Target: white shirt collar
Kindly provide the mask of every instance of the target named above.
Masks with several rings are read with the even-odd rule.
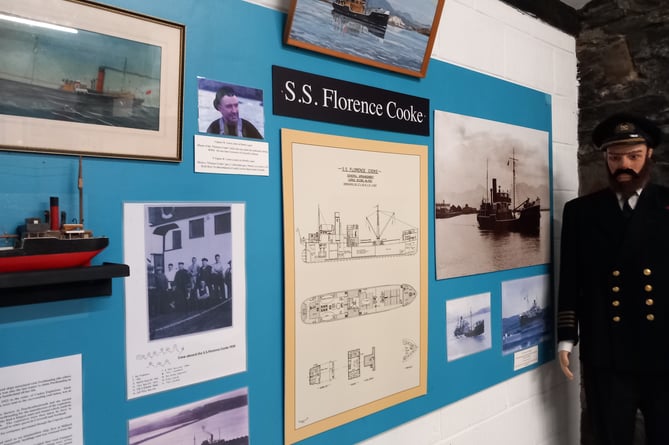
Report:
[[[631,195],[628,199],[629,206],[634,210],[638,202],[639,197],[643,189],[644,188],[638,188],[635,193]],[[619,205],[621,209],[623,208],[624,200],[621,193],[616,193]]]

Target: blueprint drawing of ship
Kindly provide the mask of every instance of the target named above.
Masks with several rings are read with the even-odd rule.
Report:
[[[364,230],[357,224],[343,224],[340,212],[334,212],[334,223],[324,223],[319,207],[318,216],[318,226],[317,231],[308,233],[307,237],[299,237],[299,241],[303,246],[301,258],[304,262],[311,263],[375,257],[405,255],[412,255],[416,253],[418,248],[418,229],[399,220],[394,213],[385,211],[376,206],[374,211],[364,218]]]
[[[416,297],[417,291],[410,285],[404,284],[385,285],[331,292],[311,297],[304,301],[301,306],[301,318],[304,323],[311,324],[334,321],[377,313],[399,308],[409,305]]]

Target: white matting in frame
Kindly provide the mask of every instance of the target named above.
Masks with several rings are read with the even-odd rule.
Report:
[[[126,329],[127,393],[129,399],[245,371],[246,367],[246,308],[244,203],[184,203],[162,202],[158,203],[124,203],[124,239],[125,261],[130,266],[130,277],[126,279]]]
[[[286,444],[295,442],[426,393],[427,367],[427,147],[294,131],[283,129],[282,134],[284,193],[286,294],[286,351],[285,414]]]

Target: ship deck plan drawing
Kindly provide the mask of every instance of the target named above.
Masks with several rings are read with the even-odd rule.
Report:
[[[303,302],[301,306],[301,318],[304,323],[317,323],[334,321],[377,313],[403,307],[413,302],[416,296],[416,290],[408,284],[386,285],[340,291],[314,296]]]
[[[320,207],[318,213],[318,226],[317,231],[308,233],[306,237],[300,238],[300,242],[303,246],[302,255],[302,260],[308,263],[396,255],[412,255],[417,252],[418,234],[416,228],[400,221],[394,212],[381,210],[377,204],[374,212],[364,218],[366,231],[361,230],[360,224],[347,224],[343,226],[341,215],[338,211],[334,212],[333,223],[323,223]],[[400,226],[400,230],[396,229],[394,234],[387,234],[390,228],[394,228]]]
[[[327,135],[282,129],[282,153],[284,212],[285,296],[285,443],[290,444],[426,393],[427,389],[427,241],[428,147]]]
[[[335,362],[331,360],[320,364],[315,364],[309,368],[309,385],[317,385],[326,384],[334,380],[335,376]]]
[[[404,353],[402,359],[403,362],[406,362],[412,358],[417,351],[418,347],[414,341],[410,339],[405,339],[402,340],[402,342]]]

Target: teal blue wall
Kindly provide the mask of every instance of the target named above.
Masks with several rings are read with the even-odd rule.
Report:
[[[301,442],[305,444],[347,444],[362,440],[514,376],[513,355],[501,356],[501,281],[550,272],[548,265],[441,281],[435,281],[433,190],[433,139],[427,137],[362,129],[272,115],[271,66],[276,65],[431,99],[431,120],[436,109],[504,122],[551,132],[550,99],[548,95],[432,59],[425,79],[405,76],[283,45],[282,39],[285,14],[238,0],[165,0],[161,1],[113,0],[109,4],[186,25],[183,125],[183,159],[181,163],[85,158],[85,205],[87,226],[110,238],[110,245],[96,261],[123,262],[122,206],[124,202],[161,201],[244,201],[246,205],[248,371],[240,374],[126,401],[124,294],[123,279],[113,279],[113,296],[0,308],[0,367],[74,354],[83,354],[84,441],[90,445],[117,445],[127,443],[127,420],[244,387],[249,389],[251,442],[255,444],[280,444],[283,436],[283,263],[280,128],[285,128],[379,140],[427,145],[429,154],[429,317],[428,394]],[[197,130],[197,75],[265,90],[265,135],[270,148],[270,177],[193,173],[193,136]],[[48,205],[49,196],[59,195],[63,209],[74,215],[78,195],[74,183],[78,165],[77,157],[0,151],[0,231],[13,231],[25,216],[40,214]],[[492,291],[492,349],[447,364],[446,360],[444,303],[448,298]],[[540,363],[554,357],[553,345],[540,345]]]

